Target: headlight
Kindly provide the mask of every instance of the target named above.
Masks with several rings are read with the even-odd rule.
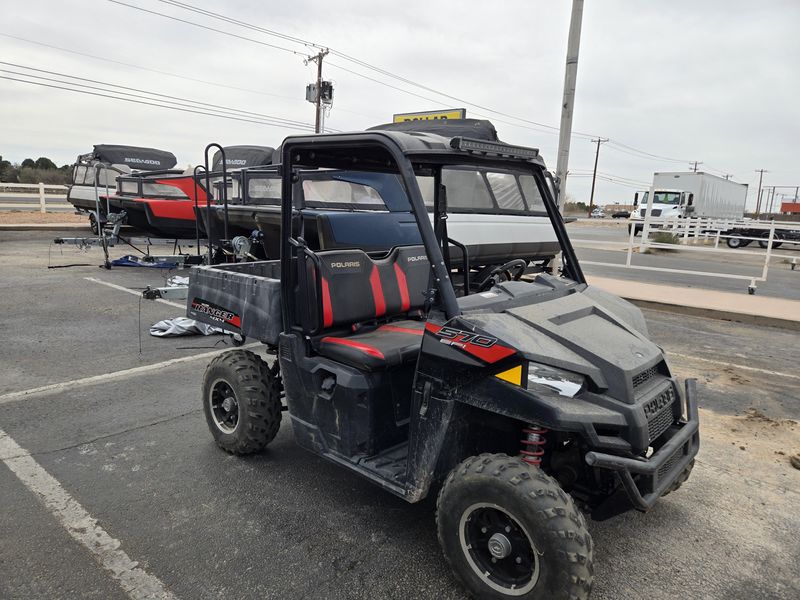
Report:
[[[533,385],[540,385],[551,389],[562,396],[573,397],[580,392],[585,383],[585,378],[581,375],[553,367],[536,363],[529,363],[528,368],[528,389]]]

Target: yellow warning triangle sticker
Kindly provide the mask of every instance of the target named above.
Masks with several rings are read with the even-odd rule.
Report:
[[[521,386],[522,370],[522,365],[517,366],[503,372],[496,374],[495,377],[508,382],[516,385]]]

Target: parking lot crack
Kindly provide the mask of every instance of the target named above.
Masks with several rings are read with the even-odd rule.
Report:
[[[34,457],[41,456],[45,456],[77,448],[83,446],[123,435],[130,432],[142,430],[151,427],[177,420],[203,411],[201,408],[165,418],[153,421],[92,438],[73,443],[69,445],[47,450],[9,456],[4,456],[0,455],[0,460],[19,458],[26,456]]]

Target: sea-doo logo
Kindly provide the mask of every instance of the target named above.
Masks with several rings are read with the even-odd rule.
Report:
[[[131,158],[125,158],[124,161],[126,163],[143,164],[155,166],[161,166],[161,161],[153,159]]]
[[[654,399],[646,403],[643,408],[646,417],[649,419],[657,414],[665,407],[672,404],[674,398],[674,394],[672,388],[670,388],[662,393]]]
[[[338,262],[334,262],[330,263],[330,268],[356,268],[361,266],[360,261],[340,261]]]
[[[244,159],[226,159],[226,165],[241,166],[245,166],[248,162]]]
[[[196,311],[205,314],[213,320],[229,324],[239,328],[241,321],[239,316],[230,311],[201,299],[196,298],[192,300],[191,308]]]

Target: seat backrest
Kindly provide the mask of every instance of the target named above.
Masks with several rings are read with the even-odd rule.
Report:
[[[314,260],[308,260],[306,267],[308,297],[315,310],[310,310],[310,321],[305,327],[312,332],[318,332],[329,328],[346,326],[403,314],[423,307],[429,279],[429,262],[423,246],[403,246],[392,249],[383,259],[373,259],[363,251],[357,249],[314,252],[307,251]]]

